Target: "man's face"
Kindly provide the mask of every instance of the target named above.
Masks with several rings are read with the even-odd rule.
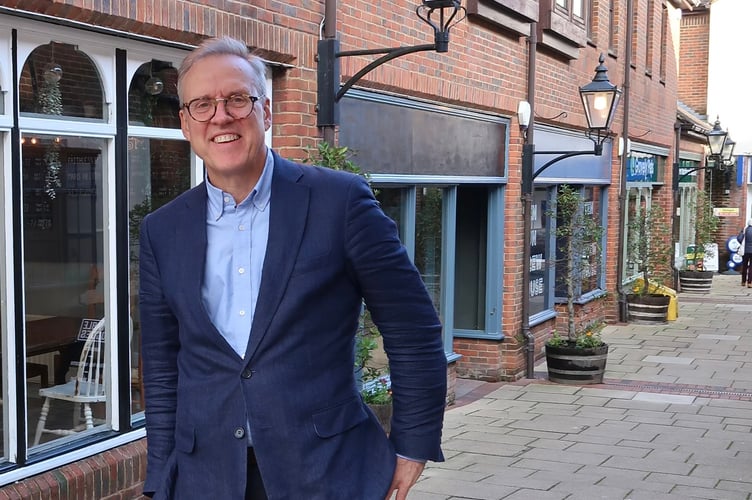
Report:
[[[263,168],[266,152],[264,141],[264,134],[271,124],[271,114],[268,98],[262,97],[253,107],[251,114],[245,118],[237,119],[228,114],[223,101],[218,102],[215,115],[208,122],[199,122],[192,118],[184,107],[180,111],[181,127],[184,135],[189,141],[195,153],[204,160],[210,179],[254,172],[260,173]],[[235,94],[249,94],[259,98],[259,90],[253,86],[253,73],[249,64],[240,57],[229,55],[207,56],[197,61],[186,74],[182,83],[183,102],[187,103],[197,98],[225,98]]]

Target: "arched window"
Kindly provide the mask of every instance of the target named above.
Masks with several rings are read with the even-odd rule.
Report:
[[[20,97],[20,111],[22,115],[64,116],[96,120],[105,120],[105,111],[102,84],[96,67],[90,58],[71,44],[51,42],[34,49],[24,64],[21,72],[19,93]]]
[[[141,65],[136,72],[131,82],[128,98],[129,106],[129,124],[163,128],[180,128],[179,113],[179,99],[177,93],[177,71],[170,62],[152,60]]]

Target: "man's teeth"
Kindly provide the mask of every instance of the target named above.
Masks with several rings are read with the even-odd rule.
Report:
[[[239,138],[237,135],[233,134],[227,134],[225,135],[221,135],[214,138],[214,142],[217,143],[224,143],[233,141],[238,139]]]

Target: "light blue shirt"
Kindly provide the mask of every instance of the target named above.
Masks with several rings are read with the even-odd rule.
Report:
[[[239,356],[243,358],[247,347],[259,292],[262,270],[268,239],[271,190],[271,183],[274,165],[273,156],[268,149],[263,171],[255,187],[241,203],[236,204],[232,196],[214,186],[206,179],[207,194],[207,244],[205,272],[201,291],[203,303],[213,324]]]

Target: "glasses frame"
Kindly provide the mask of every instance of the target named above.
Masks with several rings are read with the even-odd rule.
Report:
[[[185,109],[191,118],[196,121],[201,123],[205,123],[213,119],[216,114],[217,108],[220,101],[223,101],[225,105],[225,113],[237,120],[246,118],[252,114],[256,104],[264,95],[255,96],[244,93],[237,93],[226,97],[211,98],[201,97],[194,99],[182,105],[181,108]],[[251,106],[249,112],[244,116],[237,116],[232,112],[232,108],[227,107],[227,101],[238,96],[242,96],[251,99]],[[209,101],[213,103],[213,111],[209,117],[205,119],[197,119],[192,113],[190,107],[193,103],[198,101]]]

